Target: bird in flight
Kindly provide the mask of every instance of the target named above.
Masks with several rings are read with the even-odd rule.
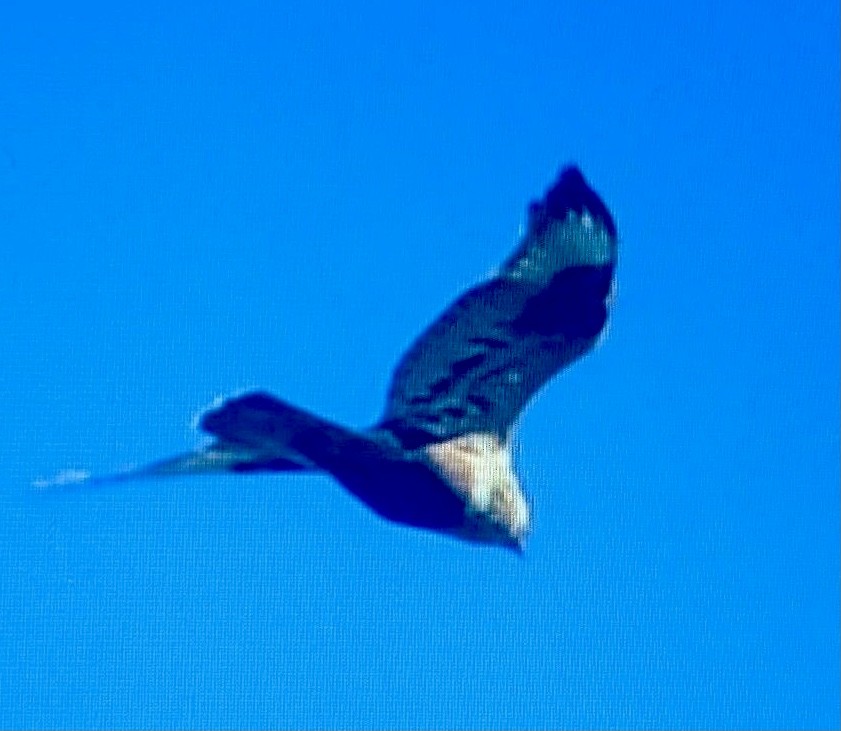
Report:
[[[534,394],[555,374],[592,349],[605,327],[617,256],[617,232],[611,213],[575,166],[565,167],[543,197],[530,204],[524,233],[515,251],[492,277],[465,292],[417,338],[396,366],[381,419],[372,427],[357,430],[333,423],[260,391],[225,400],[202,415],[199,427],[214,438],[207,447],[96,481],[183,474],[325,471],[378,515],[396,523],[434,531],[477,543],[501,545],[520,551],[530,528],[530,506],[512,466],[511,435],[515,420]]]

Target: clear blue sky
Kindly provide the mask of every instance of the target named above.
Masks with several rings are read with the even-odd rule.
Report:
[[[0,728],[838,727],[839,721],[839,5],[833,2],[709,3],[332,2],[319,3],[6,3],[0,11],[0,374]],[[517,458],[534,505],[535,527],[525,558],[386,524],[323,476],[219,477],[169,480],[43,495],[30,489],[32,480],[71,466],[103,472],[193,448],[192,418],[218,395],[258,386],[351,426],[377,418],[393,364],[411,340],[462,288],[477,281],[509,253],[528,200],[541,193],[566,161],[576,161],[614,212],[622,236],[617,298],[608,336],[598,351],[552,383],[522,420]]]

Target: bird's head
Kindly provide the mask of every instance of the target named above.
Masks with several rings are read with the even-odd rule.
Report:
[[[509,445],[490,434],[468,434],[446,442],[429,445],[425,451],[452,489],[465,500],[465,521],[455,532],[458,537],[469,541],[495,544],[521,551],[530,527],[530,510],[512,465]]]

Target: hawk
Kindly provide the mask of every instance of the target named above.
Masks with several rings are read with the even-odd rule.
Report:
[[[417,338],[396,366],[381,419],[371,427],[357,430],[328,421],[266,393],[256,392],[225,400],[204,413],[199,424],[214,440],[203,448],[104,480],[224,471],[236,473],[326,471],[348,491],[384,519],[478,543],[501,545],[520,551],[530,528],[530,507],[511,462],[511,433],[515,421],[529,400],[551,377],[593,348],[605,326],[617,257],[617,232],[611,213],[575,166],[565,167],[542,198],[529,204],[526,227],[517,248],[492,277],[465,292]]]

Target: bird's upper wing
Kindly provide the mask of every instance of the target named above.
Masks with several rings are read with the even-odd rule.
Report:
[[[413,448],[472,432],[490,432],[506,438],[511,425],[533,394],[555,373],[588,351],[594,345],[607,320],[607,306],[617,255],[616,227],[606,206],[575,167],[567,167],[541,200],[530,203],[527,230],[516,250],[495,276],[464,293],[417,339],[396,367],[380,427],[393,433],[405,447]]]

